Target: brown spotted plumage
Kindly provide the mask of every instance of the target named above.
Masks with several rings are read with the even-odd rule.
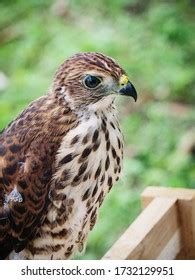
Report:
[[[97,214],[105,196],[119,178],[123,153],[123,143],[114,103],[115,95],[126,95],[133,96],[136,100],[136,92],[133,86],[129,81],[124,71],[114,60],[99,53],[80,53],[66,60],[59,68],[55,76],[54,81],[48,94],[33,102],[0,134],[0,259],[68,259],[77,251],[83,251],[88,233],[94,226],[97,218]]]

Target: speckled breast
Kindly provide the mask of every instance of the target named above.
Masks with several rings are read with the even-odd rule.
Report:
[[[81,117],[80,122],[77,127],[68,132],[63,141],[57,155],[56,164],[56,172],[53,180],[51,196],[52,205],[49,211],[45,221],[37,236],[31,243],[26,251],[29,255],[28,258],[41,259],[68,259],[77,251],[82,251],[89,231],[92,229],[96,221],[98,210],[102,203],[105,196],[119,178],[123,154],[123,145],[122,137],[118,122],[113,109],[100,114],[94,113],[89,117],[85,115]]]

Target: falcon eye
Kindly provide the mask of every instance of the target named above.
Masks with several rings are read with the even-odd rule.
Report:
[[[93,89],[91,88],[96,88],[101,82],[100,78],[96,77],[97,76],[87,75],[84,79],[84,85],[88,88]]]

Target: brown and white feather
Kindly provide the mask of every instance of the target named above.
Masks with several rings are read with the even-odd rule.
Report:
[[[99,209],[105,197],[119,177],[121,172],[123,153],[123,138],[119,126],[113,95],[107,96],[98,95],[98,91],[87,91],[81,83],[82,77],[87,73],[101,73],[108,84],[117,81],[124,72],[120,66],[112,59],[97,53],[82,53],[74,56],[62,64],[56,74],[49,94],[35,101],[27,107],[28,108],[0,134],[0,257],[12,259],[69,259],[76,251],[82,251],[85,245],[89,231],[94,227]]]

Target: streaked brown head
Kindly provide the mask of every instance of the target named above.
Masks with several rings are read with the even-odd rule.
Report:
[[[88,105],[97,103],[103,99],[110,98],[110,100],[114,98],[114,95],[127,95],[132,96],[136,101],[137,97],[136,90],[129,80],[124,70],[111,58],[100,53],[92,52],[86,52],[82,53],[79,53],[71,57],[64,62],[59,68],[56,73],[54,80],[54,92],[58,91],[64,94],[67,99],[76,108],[84,108]]]

